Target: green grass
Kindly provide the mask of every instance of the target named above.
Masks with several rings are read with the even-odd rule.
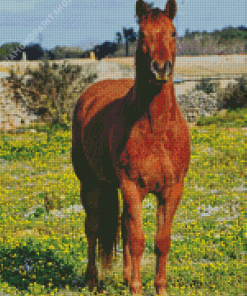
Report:
[[[235,110],[226,110],[226,112],[222,114],[218,114],[213,116],[207,117],[201,117],[197,123],[198,126],[207,126],[215,124],[216,126],[227,127],[247,127],[247,109],[239,109]]]
[[[72,169],[70,154],[71,148],[71,131],[35,126],[36,134],[28,129],[22,133],[16,134],[1,133],[0,138],[0,161],[1,165],[0,198],[0,295],[91,295],[84,286],[84,271],[86,267],[87,244],[84,229],[85,211],[76,212],[76,206],[80,206],[79,191],[79,183]],[[195,127],[191,130],[192,146],[192,154],[190,170],[186,179],[184,194],[173,223],[171,248],[169,252],[167,274],[169,295],[221,295],[240,296],[245,294],[244,283],[247,230],[246,221],[247,215],[245,206],[246,196],[246,186],[243,182],[246,178],[246,153],[245,140],[247,131],[241,128],[246,125],[246,111],[228,112],[226,120],[208,118],[203,125]],[[143,225],[146,238],[146,248],[142,263],[142,275],[143,295],[155,295],[154,282],[155,267],[154,240],[156,228],[156,199],[150,193],[143,202]],[[100,278],[104,283],[104,288],[99,295],[128,295],[128,289],[124,285],[122,279],[122,258],[119,254],[111,272]],[[227,127],[238,128],[233,131]]]

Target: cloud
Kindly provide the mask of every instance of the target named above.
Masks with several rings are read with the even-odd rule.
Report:
[[[3,12],[21,12],[34,9],[35,5],[39,2],[35,0],[27,0],[23,1],[13,0],[0,0],[0,11]]]

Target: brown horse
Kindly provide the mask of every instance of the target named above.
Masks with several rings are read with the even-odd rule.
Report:
[[[189,166],[190,156],[190,137],[186,122],[182,116],[175,99],[173,75],[176,47],[176,34],[173,22],[176,12],[176,0],[169,0],[164,11],[157,9],[149,9],[146,3],[142,0],[138,0],[136,4],[136,12],[140,25],[138,45],[136,53],[136,79],[107,80],[95,83],[85,91],[78,101],[75,110],[73,124],[73,136],[72,159],[75,172],[81,183],[81,200],[86,212],[85,230],[88,242],[88,264],[85,278],[90,289],[97,284],[98,276],[96,265],[96,245],[98,239],[99,255],[103,261],[103,267],[109,267],[113,252],[118,240],[119,205],[117,188],[121,188],[123,199],[122,232],[124,254],[123,258],[124,262],[123,272],[124,280],[129,284],[132,295],[141,295],[141,286],[140,265],[145,246],[145,240],[142,228],[141,205],[143,198],[149,193],[154,193],[157,197],[157,230],[155,251],[157,255],[156,278],[155,282],[157,294],[166,296],[166,262],[170,244],[172,220],[182,195],[184,179]]]

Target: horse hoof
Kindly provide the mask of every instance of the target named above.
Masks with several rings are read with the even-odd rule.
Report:
[[[162,290],[156,293],[158,294],[155,295],[169,296],[165,289]]]
[[[92,268],[88,268],[85,274],[85,281],[87,286],[90,291],[92,291],[94,287],[97,287],[98,281],[98,272],[96,268],[90,269]]]
[[[131,295],[140,296],[141,294],[141,283],[138,282],[134,283],[132,282],[130,286],[131,294]]]
[[[128,287],[129,285],[129,281],[126,279],[124,279],[123,282],[124,285]]]
[[[130,286],[131,278],[132,277],[124,276],[123,278],[124,286],[125,284],[128,288]]]

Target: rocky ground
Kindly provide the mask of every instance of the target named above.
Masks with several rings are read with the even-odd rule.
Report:
[[[191,84],[187,88],[182,86],[184,84],[175,83],[175,88],[177,96],[177,101],[181,108],[184,115],[188,122],[196,122],[199,116],[208,116],[216,113],[220,107],[215,94],[208,95],[201,91],[192,90]],[[5,98],[0,93],[0,130],[12,130],[29,124],[39,118],[33,114],[28,113],[26,109],[10,100]],[[97,63],[94,63],[93,68],[98,74],[96,81],[107,79],[134,78],[135,75],[133,67],[123,67],[116,62],[110,63],[104,60]],[[6,76],[5,72],[1,74],[0,78]],[[175,80],[175,82],[179,80]]]

